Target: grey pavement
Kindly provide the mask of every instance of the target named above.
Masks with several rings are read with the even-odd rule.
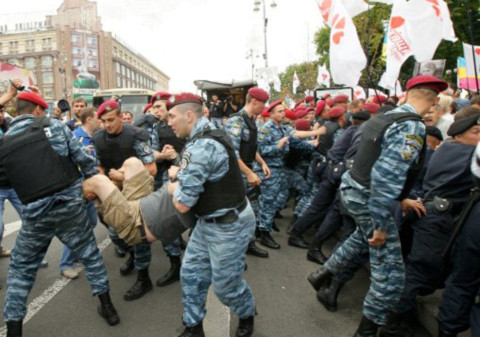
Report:
[[[123,295],[135,281],[136,275],[121,276],[118,270],[124,259],[117,257],[103,225],[98,224],[95,233],[97,241],[103,250],[103,254],[110,281],[112,299],[121,318],[119,326],[111,327],[96,313],[97,299],[92,297],[83,271],[77,280],[68,281],[60,276],[58,266],[61,253],[61,245],[57,238],[53,240],[46,257],[50,267],[38,271],[36,282],[29,297],[29,319],[24,325],[24,336],[60,336],[76,337],[92,336],[141,337],[158,336],[173,337],[178,335],[182,328],[181,288],[179,282],[164,288],[154,287],[153,291],[142,298],[132,302],[123,301]],[[328,312],[316,301],[315,293],[306,280],[307,275],[319,267],[305,258],[306,250],[287,246],[286,228],[291,220],[290,208],[282,212],[286,218],[277,222],[281,229],[281,233],[273,233],[274,238],[283,246],[280,250],[269,250],[270,258],[263,259],[247,256],[248,268],[244,276],[255,294],[258,314],[255,321],[255,337],[283,337],[352,336],[361,318],[362,300],[369,286],[368,273],[365,269],[358,272],[354,280],[345,286],[339,297],[339,310],[335,313]],[[239,319],[218,301],[211,291],[207,307],[208,311],[205,327],[207,337],[222,337],[233,336]],[[150,272],[153,283],[168,270],[169,264],[160,242],[152,245],[153,258]],[[0,302],[3,305],[6,274],[9,259],[0,259]],[[16,213],[7,203],[5,216],[6,224],[19,220]],[[2,244],[7,248],[13,247],[17,232],[5,237]],[[5,336],[5,329],[2,322],[0,328],[0,337]],[[419,328],[415,336],[428,336]]]

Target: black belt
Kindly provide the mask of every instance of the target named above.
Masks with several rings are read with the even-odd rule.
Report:
[[[221,216],[212,218],[207,218],[203,219],[204,222],[209,224],[220,223],[231,223],[237,220],[238,220],[238,216],[235,210],[230,210],[225,214]],[[246,208],[248,204],[246,200],[246,198],[236,209],[238,213],[238,214],[242,212]]]

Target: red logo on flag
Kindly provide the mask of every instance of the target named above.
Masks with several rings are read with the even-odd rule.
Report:
[[[426,1],[431,3],[433,4],[432,7],[433,8],[435,12],[437,17],[441,16],[440,15],[440,10],[438,0],[426,0]]]
[[[321,14],[325,23],[327,23],[329,18],[330,12],[332,5],[332,0],[325,0],[319,4],[319,9],[320,7]]]
[[[341,40],[344,36],[345,22],[345,18],[341,18],[339,21],[339,16],[338,14],[333,18],[332,25],[332,29],[337,32],[333,33],[332,39],[335,44],[340,44]]]
[[[390,25],[392,29],[395,29],[400,27],[405,23],[405,19],[404,18],[399,16],[396,16],[391,18],[391,22]]]

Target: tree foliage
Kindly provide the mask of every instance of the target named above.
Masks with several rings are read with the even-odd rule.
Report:
[[[434,55],[434,59],[446,59],[446,69],[450,70],[447,80],[452,81],[456,81],[454,70],[456,67],[457,57],[463,55],[462,41],[480,45],[480,1],[476,0],[445,0],[449,7],[451,15],[458,41],[454,43],[447,41],[442,41]],[[385,61],[382,57],[383,40],[385,33],[384,24],[388,23],[391,11],[391,6],[372,2],[370,10],[359,15],[353,19],[356,26],[360,41],[365,51],[368,58],[369,68],[371,78],[373,85],[377,84],[382,74],[385,70]],[[317,63],[326,64],[329,68],[329,46],[330,28],[326,27],[317,31],[315,38],[316,50],[319,58]],[[400,81],[404,84],[412,75],[415,61],[412,56],[403,65],[400,76]],[[364,87],[372,87],[368,80],[367,70],[364,70],[359,84]],[[469,22],[468,9],[470,9],[470,20]],[[469,30],[472,25],[472,32]]]

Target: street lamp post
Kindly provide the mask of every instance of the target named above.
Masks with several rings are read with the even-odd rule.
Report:
[[[252,80],[254,80],[254,76],[255,62],[254,57],[256,57],[257,58],[259,57],[258,52],[254,52],[255,51],[251,48],[250,49],[246,56],[246,59],[251,59],[251,74]],[[254,56],[254,53],[257,54]]]
[[[268,19],[266,11],[266,1],[268,0],[255,0],[254,3],[254,11],[257,12],[260,10],[260,5],[262,5],[263,11],[264,34],[264,52],[265,68],[268,68],[268,52],[267,35]],[[270,4],[271,9],[272,8],[276,8],[277,6],[276,2],[273,0]]]

